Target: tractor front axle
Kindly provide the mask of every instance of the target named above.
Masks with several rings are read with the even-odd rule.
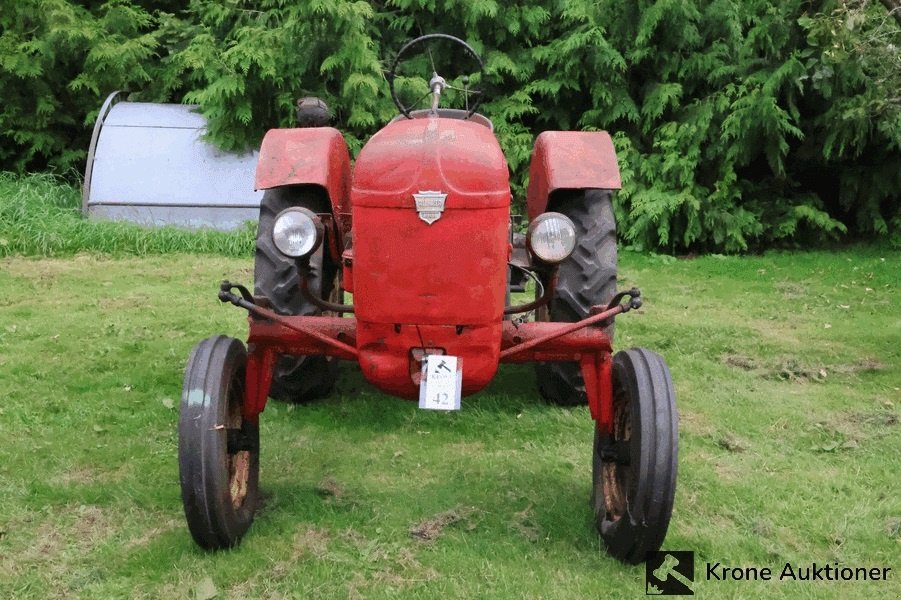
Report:
[[[537,361],[560,362],[578,362],[582,373],[590,412],[601,433],[610,433],[613,426],[611,365],[612,361],[611,341],[601,327],[618,315],[642,305],[640,290],[634,288],[616,294],[608,305],[592,307],[589,317],[573,323],[528,322],[503,321],[499,363],[521,363]],[[254,424],[265,407],[270,388],[273,370],[280,354],[300,356],[324,355],[346,360],[356,360],[360,356],[356,345],[356,319],[322,316],[281,316],[265,306],[266,298],[254,298],[246,287],[222,281],[218,298],[223,302],[229,302],[248,311],[250,327],[243,417]]]

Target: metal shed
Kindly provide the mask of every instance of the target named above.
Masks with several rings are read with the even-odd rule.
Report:
[[[174,225],[192,228],[209,227],[222,230],[238,229],[244,222],[257,220],[262,193],[253,190],[258,152],[234,153],[224,152],[202,139],[207,122],[194,106],[123,101],[121,92],[115,92],[106,99],[97,118],[88,154],[83,191],[83,211],[88,217],[131,221],[146,225]]]

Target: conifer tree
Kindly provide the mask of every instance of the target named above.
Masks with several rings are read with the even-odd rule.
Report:
[[[819,242],[846,235],[888,238],[901,245],[901,30],[894,0],[639,0],[635,2],[596,0],[500,2],[496,0],[311,0],[303,3],[278,0],[20,0],[0,4],[0,169],[77,169],[84,157],[91,125],[103,98],[114,89],[129,90],[133,99],[197,103],[209,122],[209,137],[222,148],[241,149],[258,144],[266,128],[291,125],[296,97],[318,95],[330,105],[353,153],[397,112],[388,95],[385,71],[406,39],[440,30],[465,39],[484,57],[486,99],[480,110],[491,118],[510,165],[514,197],[521,208],[534,135],[549,129],[606,129],[614,135],[625,183],[615,202],[621,242],[638,247],[674,252],[707,251],[739,252],[778,244]]]

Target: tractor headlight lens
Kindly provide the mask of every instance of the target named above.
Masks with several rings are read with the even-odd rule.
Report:
[[[544,263],[555,264],[564,260],[573,252],[576,242],[576,233],[574,224],[569,218],[562,214],[553,212],[549,212],[540,215],[530,223],[527,235],[528,246],[533,255]]]
[[[272,235],[273,241],[277,249],[287,256],[294,258],[301,258],[312,254],[320,245],[323,235],[323,224],[316,214],[307,209],[299,207],[291,207],[278,214],[274,223]]]

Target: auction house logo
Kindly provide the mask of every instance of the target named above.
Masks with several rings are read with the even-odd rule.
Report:
[[[694,551],[660,551],[647,553],[646,562],[646,595],[693,595],[694,571]]]
[[[788,562],[777,565],[725,565],[717,561],[704,563],[701,567],[700,580],[706,582],[728,582],[732,585],[741,585],[745,582],[770,581],[809,583],[814,582],[889,581],[893,567],[877,565],[847,565],[836,562],[799,564]],[[648,553],[646,557],[646,595],[694,595],[695,577],[694,551],[659,551]]]

